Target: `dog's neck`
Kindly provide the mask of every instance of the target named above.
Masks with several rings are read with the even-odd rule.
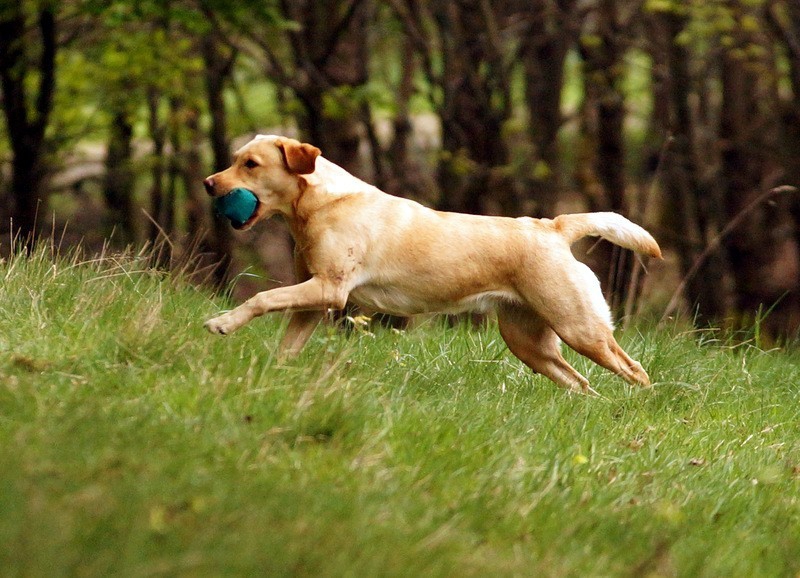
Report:
[[[315,171],[307,175],[299,175],[297,179],[297,191],[293,198],[290,212],[283,214],[293,232],[307,222],[309,217],[323,206],[344,196],[367,191],[381,191],[375,187],[359,179],[341,167],[321,156],[316,159]]]
[[[324,184],[329,193],[335,195],[349,194],[355,192],[371,189],[375,189],[375,187],[359,179],[338,165],[321,156],[317,158],[314,174],[308,175],[307,179],[311,182],[319,181]]]

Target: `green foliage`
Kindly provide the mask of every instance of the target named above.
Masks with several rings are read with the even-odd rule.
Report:
[[[207,15],[212,14],[233,23],[249,23],[258,22],[279,26],[283,21],[277,1],[271,0],[254,3],[242,0],[201,0],[189,3],[179,2],[164,2],[160,0],[82,0],[82,6],[84,11],[94,17],[101,19],[111,28],[146,22],[171,22],[194,34],[207,34],[214,23]]]
[[[257,128],[279,126],[285,119],[283,115],[290,114],[291,106],[279,106],[278,87],[273,83],[265,80],[258,73],[251,70],[238,70],[236,76],[237,92],[228,91],[225,96],[226,104],[232,112],[229,116],[230,131],[231,135],[240,135],[254,132]]]
[[[330,88],[323,96],[323,114],[327,117],[333,119],[340,119],[358,115],[364,106],[368,105],[378,111],[391,109],[393,105],[392,95],[386,85],[378,82],[369,82],[359,86],[343,85]]]
[[[169,575],[402,576],[628,575],[795,576],[800,569],[800,387],[798,355],[715,341],[711,335],[674,329],[631,331],[622,336],[623,345],[649,369],[656,385],[651,391],[630,390],[614,377],[572,354],[570,358],[605,397],[574,397],[529,372],[506,351],[495,330],[475,331],[432,324],[404,333],[356,330],[350,336],[322,327],[300,359],[282,364],[273,357],[281,321],[264,317],[224,340],[204,333],[200,321],[228,305],[174,277],[148,268],[146,256],[112,256],[89,262],[40,249],[30,257],[15,257],[0,266],[0,450],[0,565],[8,575]]]
[[[701,56],[720,48],[730,51],[738,58],[744,60],[764,57],[763,47],[753,40],[754,35],[762,33],[764,29],[762,18],[765,4],[764,0],[692,0],[688,2],[676,0],[648,0],[645,4],[645,10],[652,13],[674,14],[685,20],[686,26],[677,39],[681,44],[693,47]]]
[[[117,106],[141,107],[147,90],[154,90],[169,97],[179,97],[202,101],[200,78],[203,69],[202,61],[197,54],[194,40],[186,34],[187,28],[178,28],[179,23],[186,24],[191,29],[192,21],[185,18],[181,20],[144,20],[136,15],[137,4],[122,3],[109,13],[103,13],[101,42],[95,42],[88,48],[87,71],[95,86],[105,86],[102,98]]]

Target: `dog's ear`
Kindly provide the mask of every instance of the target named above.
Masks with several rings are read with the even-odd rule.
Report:
[[[275,144],[282,150],[285,164],[290,171],[299,174],[309,174],[314,172],[316,159],[321,153],[320,149],[310,144],[302,143],[293,139],[278,139]]]

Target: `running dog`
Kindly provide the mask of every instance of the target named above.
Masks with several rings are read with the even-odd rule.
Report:
[[[318,147],[280,136],[258,136],[235,153],[232,166],[204,180],[208,195],[220,197],[239,187],[252,191],[258,200],[253,215],[238,227],[244,230],[276,213],[285,217],[294,238],[297,284],[261,292],[234,309],[207,321],[204,326],[213,333],[228,335],[256,317],[275,311],[291,311],[289,323],[278,350],[285,356],[300,352],[327,310],[344,308],[348,301],[370,310],[404,316],[432,312],[496,311],[501,335],[511,352],[535,372],[574,392],[593,392],[587,379],[566,362],[560,351],[561,342],[629,382],[647,387],[651,383],[645,370],[620,347],[614,337],[610,312],[595,274],[571,254],[570,245],[585,236],[597,236],[650,257],[661,258],[660,246],[648,232],[617,213],[605,212],[562,215],[552,219],[493,217],[436,211],[410,200],[391,196],[357,178],[320,155]]]

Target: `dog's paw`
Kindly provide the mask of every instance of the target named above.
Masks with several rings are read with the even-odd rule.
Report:
[[[204,326],[211,334],[227,335],[235,331],[238,327],[230,318],[227,314],[207,320],[204,324]]]

